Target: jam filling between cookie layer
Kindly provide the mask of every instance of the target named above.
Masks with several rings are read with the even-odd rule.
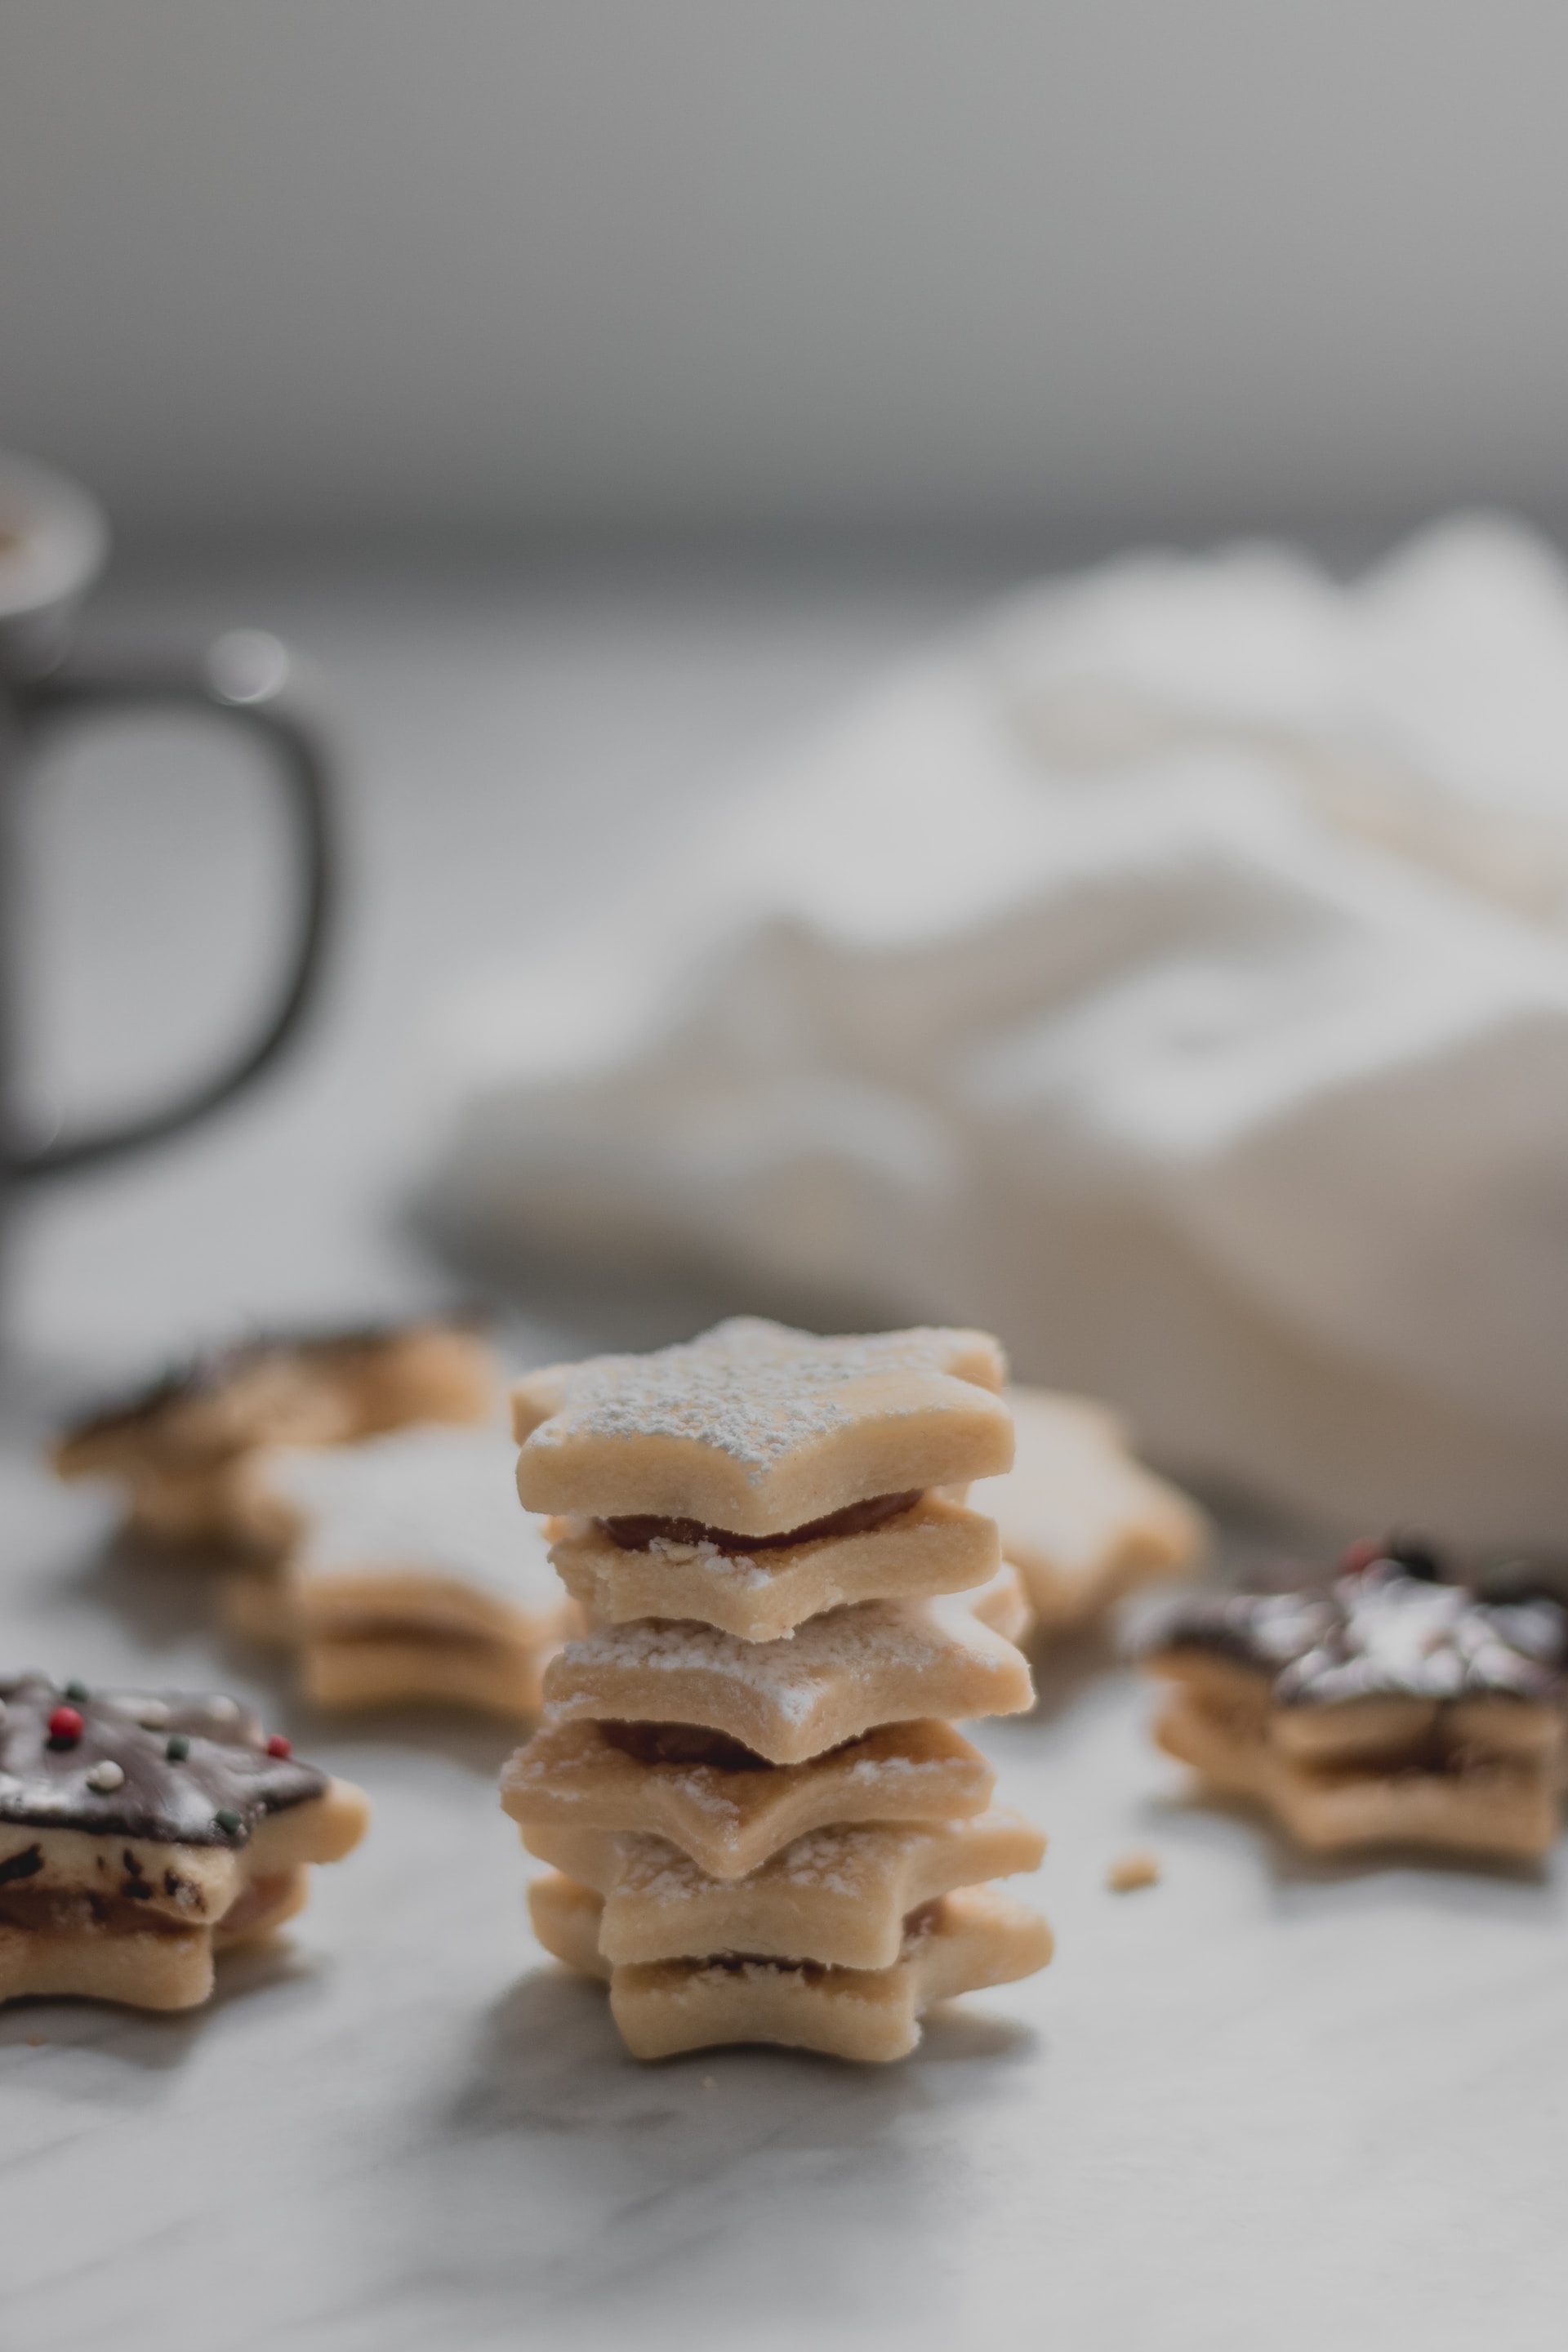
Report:
[[[687,1964],[705,1974],[736,1974],[759,1970],[793,1978],[815,1985],[831,1977],[883,1973],[879,1970],[863,1971],[820,1961],[792,1959],[777,1955],[727,1952],[706,1957]],[[939,1896],[921,1905],[905,1916],[902,1923],[900,1958],[907,1958],[913,1948],[939,1927],[943,1915],[943,1898]]]
[[[596,1727],[604,1742],[644,1765],[690,1769],[699,1766],[729,1772],[788,1772],[801,1768],[777,1765],[727,1735],[702,1727],[652,1721],[602,1719]],[[810,1759],[814,1767],[860,1747],[868,1738],[863,1732],[840,1742]]]
[[[763,1536],[743,1535],[689,1519],[641,1515],[599,1518],[595,1523],[623,1551],[647,1551],[661,1542],[694,1549],[708,1544],[727,1554],[745,1554],[784,1549],[810,1542],[872,1531],[911,1508],[921,1499],[923,1488],[863,1499],[819,1519],[788,1530]]]
[[[610,1745],[645,1766],[706,1766],[727,1771],[773,1770],[768,1760],[728,1736],[700,1727],[674,1723],[605,1720],[599,1725],[601,1736]]]

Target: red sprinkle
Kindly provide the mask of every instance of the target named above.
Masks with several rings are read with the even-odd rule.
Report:
[[[1364,1538],[1351,1544],[1339,1561],[1338,1573],[1344,1575],[1354,1575],[1362,1573],[1376,1560],[1385,1556],[1386,1545],[1383,1540]]]
[[[51,1743],[63,1747],[76,1744],[80,1738],[84,1727],[84,1718],[76,1708],[68,1706],[62,1706],[56,1708],[49,1717],[47,1727]]]
[[[274,1758],[286,1759],[291,1757],[292,1751],[291,1742],[285,1735],[274,1734],[268,1738],[266,1745],[266,1752]]]

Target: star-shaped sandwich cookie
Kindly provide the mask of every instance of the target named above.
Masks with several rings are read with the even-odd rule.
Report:
[[[651,1618],[596,1631],[566,1647],[545,1671],[545,1697],[554,1720],[669,1721],[700,1727],[742,1743],[773,1765],[798,1764],[880,1725],[935,1715],[953,1721],[1026,1710],[1034,1697],[1027,1664],[1015,1646],[957,1603],[882,1601],[863,1603],[814,1617],[782,1642],[748,1643],[703,1624]]]
[[[551,1521],[555,1565],[565,1586],[593,1617],[613,1624],[663,1612],[702,1621],[753,1643],[779,1638],[824,1611],[863,1601],[976,1590],[994,1579],[1001,1564],[996,1527],[980,1513],[935,1493],[918,1492],[875,1497],[784,1536],[759,1537],[658,1517],[564,1517]]]
[[[1542,1855],[1556,1838],[1563,1745],[1563,1668],[1568,1656],[1568,1611],[1548,1597],[1485,1601],[1465,1587],[1440,1581],[1438,1565],[1425,1547],[1358,1545],[1331,1585],[1288,1591],[1189,1596],[1162,1612],[1141,1643],[1145,1664],[1174,1686],[1154,1736],[1215,1792],[1260,1801],[1300,1844],[1322,1852],[1402,1843],[1521,1860]]]
[[[268,1935],[302,1907],[309,1865],[341,1859],[361,1840],[369,1814],[362,1791],[293,1758],[287,1738],[267,1737],[254,1714],[228,1696],[104,1691],[31,1674],[0,1685],[0,2000],[26,1995],[87,1995],[157,2010],[199,2004],[212,1990],[214,1953]]]
[[[799,1835],[741,1880],[713,1878],[668,1840],[645,1834],[531,1827],[522,1840],[531,1852],[602,1896],[599,1950],[611,1963],[640,1963],[729,1952],[865,1969],[890,1967],[900,1955],[903,1921],[911,1912],[955,1889],[1038,1869],[1046,1843],[1038,1829],[1011,1809],[996,1808],[975,1816],[921,1823],[836,1823]]]
[[[531,1916],[539,1942],[564,1965],[608,1983],[612,2013],[631,2053],[647,2061],[729,2043],[775,2042],[861,2063],[883,2063],[907,2056],[919,2042],[921,2017],[932,2006],[964,1993],[1017,1980],[1044,1969],[1052,1956],[1051,1932],[1038,1915],[990,1886],[967,1887],[918,1910],[906,1920],[899,1958],[889,1967],[874,1970],[819,1967],[738,1954],[627,1967],[610,1963],[598,1947],[602,1901],[590,1888],[553,1873],[531,1888]]]
[[[531,1374],[513,1390],[514,1425],[520,1444],[519,1491],[526,1508],[601,1518],[667,1518],[755,1538],[808,1531],[853,1506],[995,1474],[1012,1463],[1012,1423],[999,1394],[1005,1367],[995,1342],[979,1332],[921,1329],[858,1338],[817,1338],[756,1318],[736,1318],[689,1343],[645,1356],[613,1356]]]
[[[984,1812],[994,1790],[994,1769],[950,1723],[931,1719],[887,1725],[795,1767],[773,1767],[738,1742],[679,1725],[552,1718],[511,1760],[502,1777],[502,1802],[529,1835],[530,1829],[641,1832],[662,1836],[714,1879],[742,1879],[797,1837],[832,1823],[950,1822]]]

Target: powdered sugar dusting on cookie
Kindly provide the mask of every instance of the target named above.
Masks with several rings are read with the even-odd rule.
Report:
[[[852,1425],[857,1416],[842,1392],[867,1377],[900,1370],[941,1374],[952,1361],[956,1335],[941,1329],[921,1328],[879,1335],[823,1339],[755,1318],[733,1318],[690,1342],[649,1354],[602,1357],[574,1368],[564,1377],[564,1408],[535,1430],[529,1443],[539,1447],[585,1437],[688,1439],[726,1454],[755,1484],[799,1447]]]
[[[1010,1647],[963,1612],[942,1612],[931,1603],[874,1601],[856,1604],[814,1617],[781,1641],[753,1643],[697,1622],[643,1619],[601,1629],[565,1648],[563,1663],[570,1670],[712,1674],[757,1692],[789,1722],[805,1722],[826,1693],[844,1683],[882,1675],[890,1667],[921,1671],[964,1654],[987,1665],[998,1655],[1013,1657]]]

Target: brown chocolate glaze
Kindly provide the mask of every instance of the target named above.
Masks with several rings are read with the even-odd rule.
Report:
[[[912,1507],[921,1497],[923,1488],[864,1499],[817,1520],[789,1530],[763,1536],[742,1535],[684,1518],[636,1516],[604,1518],[596,1522],[621,1549],[645,1552],[659,1540],[693,1548],[707,1543],[726,1553],[746,1554],[786,1548],[816,1540],[871,1531]]]
[[[1544,1597],[1511,1601],[1481,1601],[1466,1587],[1440,1583],[1400,1559],[1381,1556],[1338,1578],[1331,1588],[1282,1593],[1198,1594],[1178,1599],[1160,1613],[1138,1646],[1144,1658],[1195,1651],[1226,1659],[1268,1678],[1277,1706],[1322,1706],[1373,1696],[1405,1696],[1431,1701],[1491,1696],[1560,1704],[1568,1658],[1568,1609]]]
[[[268,1754],[262,1725],[253,1712],[224,1696],[65,1690],[40,1674],[0,1682],[0,1822],[44,1830],[63,1829],[167,1843],[241,1847],[266,1816],[322,1795],[328,1777],[311,1765]],[[50,1739],[49,1717],[59,1706],[72,1706],[83,1720],[80,1737],[68,1744]],[[93,1767],[107,1761],[119,1765],[125,1779],[113,1791],[97,1791],[88,1784]],[[0,1864],[0,1879],[26,1877],[25,1853]],[[166,1720],[146,1725],[138,1717],[166,1709]],[[171,1740],[189,1743],[184,1757],[167,1754]]]

